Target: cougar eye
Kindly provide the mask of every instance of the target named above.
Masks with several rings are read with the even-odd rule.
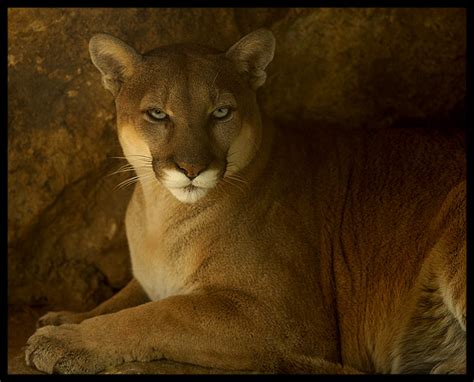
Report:
[[[162,111],[158,109],[150,109],[146,111],[146,115],[152,122],[161,121],[165,120],[168,116],[167,114]]]
[[[222,119],[228,116],[230,112],[230,109],[226,107],[221,107],[214,110],[215,111],[211,114],[217,119]]]

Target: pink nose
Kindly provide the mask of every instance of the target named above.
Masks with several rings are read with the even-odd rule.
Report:
[[[185,174],[188,178],[193,179],[197,177],[201,172],[205,170],[206,166],[197,164],[191,164],[184,162],[178,162],[180,163],[176,163],[178,170]]]

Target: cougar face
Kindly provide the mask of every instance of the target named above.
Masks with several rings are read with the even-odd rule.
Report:
[[[193,203],[202,198],[225,177],[237,173],[249,164],[260,144],[261,134],[261,122],[255,91],[264,81],[265,73],[263,69],[273,57],[273,36],[263,29],[245,37],[224,54],[203,46],[187,44],[173,45],[159,48],[144,55],[140,55],[122,41],[107,35],[97,35],[91,40],[90,47],[92,59],[103,75],[103,83],[116,97],[118,135],[125,155],[136,171],[141,182],[149,184],[160,181],[180,202]],[[269,45],[266,61],[262,61],[260,52],[254,50]]]

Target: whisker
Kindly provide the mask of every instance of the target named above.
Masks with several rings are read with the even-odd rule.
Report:
[[[107,176],[111,176],[117,174],[134,171],[137,169],[150,169],[154,168],[150,165],[147,165],[133,166],[129,164],[122,166],[118,169],[115,171],[111,173],[106,175]]]
[[[140,160],[150,163],[153,161],[152,157],[141,155],[130,155],[126,157],[124,156],[111,156],[107,158],[114,159],[118,159],[127,160],[130,158],[137,158],[135,159]]]
[[[246,180],[245,181],[247,180],[241,175],[237,173],[236,174],[232,174],[232,176],[236,177],[242,180]]]
[[[119,190],[124,188],[134,183],[138,182],[138,179],[127,179],[127,180],[118,184],[115,188],[115,189]]]
[[[128,168],[132,168],[134,167],[130,164],[128,163],[124,165],[123,165],[116,170],[118,171],[122,169]]]
[[[241,187],[246,189],[249,190],[250,190],[250,187],[246,184],[238,183],[234,183],[237,187],[237,184],[241,185]],[[235,179],[230,179],[232,178],[228,179],[232,182],[235,182]]]
[[[121,190],[133,184],[138,182],[138,180],[128,180],[128,182],[124,183],[122,183],[114,187],[114,190]]]
[[[129,164],[126,164],[120,167],[112,173],[107,175],[112,175],[116,173],[118,173],[125,170],[129,170],[133,169],[133,166]]]
[[[107,177],[110,176],[123,173],[135,171],[135,169],[131,168],[133,169],[128,169],[118,170],[106,175]]]
[[[235,182],[236,181],[240,181],[242,186],[244,188],[248,191],[250,191],[250,187],[248,183],[244,182],[241,181],[237,179],[231,177],[228,179]],[[235,184],[236,186],[238,185],[236,184]]]
[[[146,178],[151,176],[153,174],[147,174],[145,175],[141,175],[143,176],[137,175],[135,176],[127,179],[119,183],[115,188],[116,189],[122,189],[132,184],[136,183],[141,179],[146,179]]]
[[[229,178],[242,183],[246,185],[248,185],[248,181],[240,177],[235,175],[236,174],[231,174],[233,175],[227,175],[227,178]]]
[[[246,193],[244,189],[243,189],[237,184],[233,183],[230,179],[224,178],[223,177],[223,182],[233,186],[239,190],[243,193],[245,194]]]

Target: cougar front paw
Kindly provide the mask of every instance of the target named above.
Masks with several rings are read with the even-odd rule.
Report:
[[[81,329],[79,325],[71,324],[66,324],[59,326],[46,326],[37,330],[28,340],[25,352],[25,357],[27,365],[35,367],[39,370],[50,374],[54,373],[69,374],[94,374],[106,368],[106,367],[120,363],[97,341],[87,339],[88,337]]]
[[[77,324],[83,321],[85,317],[83,313],[78,313],[66,311],[52,312],[47,313],[38,319],[36,326],[39,328],[45,326],[51,325],[56,326],[64,324]]]

